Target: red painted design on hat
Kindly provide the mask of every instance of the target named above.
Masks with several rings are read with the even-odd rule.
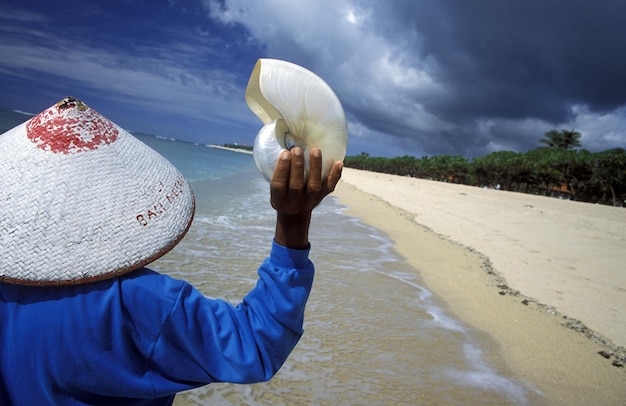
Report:
[[[118,128],[111,122],[75,98],[68,97],[29,120],[26,126],[27,137],[40,148],[47,151],[66,154],[82,152],[97,149],[99,146],[115,142],[119,133]]]

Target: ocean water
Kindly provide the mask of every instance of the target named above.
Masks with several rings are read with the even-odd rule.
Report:
[[[345,214],[345,209],[331,196],[315,209],[310,238],[312,246],[311,257],[316,266],[316,276],[305,319],[305,334],[285,365],[271,382],[251,385],[214,384],[183,393],[177,397],[175,405],[384,405],[469,405],[512,405],[537,404],[540,395],[529,386],[512,378],[489,363],[490,341],[460,321],[450,317],[434,295],[422,286],[419,274],[394,252],[392,242],[382,233]],[[143,136],[139,138],[167,157],[191,179],[198,206],[194,222],[187,236],[172,252],[153,264],[155,270],[189,280],[207,296],[224,298],[236,305],[255,283],[257,266],[268,255],[274,228],[274,213],[269,204],[269,185],[256,170],[251,155]]]
[[[270,382],[251,385],[213,384],[177,395],[175,405],[520,405],[546,403],[539,392],[491,364],[493,341],[449,315],[439,298],[423,287],[419,274],[394,252],[392,242],[382,233],[345,214],[344,209],[331,195],[314,212],[310,240],[312,245],[311,258],[316,266],[315,284],[306,311],[304,336],[284,366]],[[269,204],[269,185],[256,170],[251,155],[136,133],[138,138],[158,151],[176,165],[190,181],[196,197],[197,209],[193,225],[184,239],[169,253],[151,265],[153,269],[191,282],[207,296],[222,298],[236,304],[255,284],[257,267],[268,254],[273,233],[275,215]],[[16,124],[14,115],[0,113],[0,131],[4,122]]]

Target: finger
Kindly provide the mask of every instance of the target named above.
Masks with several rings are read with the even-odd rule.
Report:
[[[291,151],[291,164],[289,178],[289,191],[302,191],[304,186],[304,169],[305,165],[303,151],[300,147],[294,147]]]
[[[313,148],[310,152],[310,165],[308,181],[307,185],[308,189],[315,193],[319,192],[321,189],[322,158],[322,154],[320,148]]]
[[[333,165],[330,173],[328,177],[326,185],[329,193],[334,190],[341,177],[343,168],[343,161],[336,161]]]
[[[289,151],[282,151],[280,154],[275,167],[272,178],[270,182],[270,192],[272,197],[283,197],[287,194],[287,190],[288,180],[290,176],[290,167],[291,155]]]

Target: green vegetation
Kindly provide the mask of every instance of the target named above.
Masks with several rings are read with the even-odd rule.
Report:
[[[552,130],[544,134],[544,138],[540,140],[540,143],[543,143],[552,148],[571,149],[577,147],[581,147],[580,139],[582,135],[572,129],[573,130],[563,130],[559,131],[555,130]]]
[[[346,167],[399,175],[484,187],[497,187],[504,190],[568,198],[580,201],[619,206],[624,205],[626,198],[626,152],[622,147],[595,153],[582,149],[573,149],[581,146],[579,139],[582,134],[568,130],[558,131],[554,130],[545,134],[540,142],[549,145],[521,153],[506,151],[497,151],[483,157],[468,160],[460,156],[445,155],[419,158],[405,156],[392,158],[372,157],[365,153],[344,158]]]

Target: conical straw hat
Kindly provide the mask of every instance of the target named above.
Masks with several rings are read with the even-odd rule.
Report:
[[[68,97],[24,123],[0,135],[0,256],[0,282],[34,285],[57,285],[86,283],[113,277],[138,268],[162,256],[179,242],[191,225],[194,211],[194,198],[189,183],[177,169],[163,157],[140,141],[78,100]]]

